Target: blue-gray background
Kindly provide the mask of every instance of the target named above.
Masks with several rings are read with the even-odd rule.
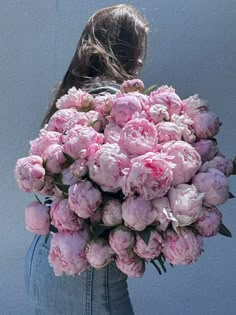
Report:
[[[13,176],[16,159],[27,155],[29,148],[29,141],[37,136],[41,121],[45,113],[52,88],[61,79],[67,68],[74,52],[83,27],[89,17],[96,9],[117,3],[115,1],[69,0],[0,0],[0,96],[1,100],[0,163],[1,176],[0,263],[0,314],[30,314],[24,289],[23,278],[23,258],[32,238],[31,234],[25,231],[24,222],[24,207],[34,199],[34,195],[21,192],[16,185]],[[146,16],[151,24],[148,54],[142,76],[147,86],[154,83],[173,85],[182,99],[198,92],[201,98],[209,100],[210,109],[219,115],[223,123],[221,133],[217,137],[221,151],[232,158],[236,152],[235,139],[236,91],[236,0],[138,0],[129,2],[139,8]],[[234,198],[221,207],[224,217],[224,221],[234,234],[234,238],[230,239],[219,236],[205,240],[205,252],[200,258],[197,264],[185,267],[170,268],[165,276],[159,276],[151,266],[147,266],[147,271],[142,279],[132,279],[128,282],[132,301],[136,315],[157,314],[169,315],[192,314],[220,315],[225,312],[229,315],[236,314],[236,281],[235,277],[236,253],[236,203]],[[232,175],[230,179],[232,193],[236,194],[236,182]]]

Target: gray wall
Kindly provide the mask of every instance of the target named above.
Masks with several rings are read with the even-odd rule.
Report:
[[[84,24],[93,11],[104,6],[115,4],[115,1],[43,0],[0,0],[0,72],[1,122],[0,141],[1,197],[0,244],[1,248],[0,263],[0,314],[29,314],[23,283],[23,258],[32,238],[31,234],[25,231],[24,222],[24,207],[34,198],[33,194],[27,194],[20,191],[14,182],[13,171],[17,158],[27,155],[29,148],[29,140],[37,136],[40,123],[46,110],[51,89],[62,77],[71,59]],[[179,95],[183,98],[198,92],[201,97],[209,100],[209,107],[220,116],[223,123],[221,134],[217,136],[222,151],[232,158],[235,154],[236,72],[236,0],[137,0],[128,2],[140,8],[150,21],[152,30],[149,39],[149,52],[142,76],[147,86],[154,83],[174,85]],[[226,312],[230,315],[236,314],[236,279],[235,275],[236,253],[236,198],[221,207],[224,217],[224,221],[234,234],[232,239],[217,236],[205,241],[205,252],[195,266],[169,268],[167,275],[160,276],[149,265],[144,278],[129,280],[129,288],[136,315],[155,314],[171,315],[186,314],[197,315],[201,314],[212,315],[220,315]],[[231,190],[236,196],[236,181],[231,178]]]

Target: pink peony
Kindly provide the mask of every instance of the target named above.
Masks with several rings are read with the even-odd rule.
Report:
[[[120,90],[122,94],[130,92],[138,92],[143,93],[144,91],[144,83],[139,79],[135,79],[131,80],[128,80],[123,82],[120,87]]]
[[[168,121],[170,118],[167,108],[165,105],[156,104],[154,105],[153,105],[149,108],[148,108],[146,112],[147,112],[147,116],[149,121],[155,123],[153,124],[157,124],[163,121],[163,120]]]
[[[30,155],[32,156],[25,157],[18,159],[15,167],[14,174],[17,183],[20,189],[26,192],[29,192],[38,191],[43,188],[44,184],[45,176],[45,170],[43,167],[43,162],[42,158],[36,155]]]
[[[122,225],[120,225],[113,229],[112,229],[109,235],[109,244],[112,249],[117,255],[122,256],[126,256],[131,252],[134,245],[135,241],[134,233],[128,228]]]
[[[64,169],[61,174],[61,180],[64,185],[70,185],[70,186],[75,184],[79,182],[81,180],[78,177],[73,175],[69,166],[68,168]]]
[[[79,111],[87,111],[93,108],[94,104],[94,100],[92,96],[86,92],[81,90],[82,89],[77,89],[73,87],[69,89],[67,94],[63,95],[60,99],[58,99],[56,103],[56,107],[59,109],[66,109],[73,108]]]
[[[173,114],[171,118],[171,121],[177,125],[181,133],[181,136],[183,140],[189,143],[193,143],[196,139],[196,135],[194,134],[194,130],[192,126],[193,122],[193,121],[190,117],[185,114],[183,115],[179,115]]]
[[[30,141],[31,148],[29,152],[30,155],[37,155],[42,156],[43,153],[46,148],[53,144],[62,144],[62,137],[60,133],[58,132],[52,131],[48,131],[44,129],[41,129],[40,132],[39,137],[35,139]]]
[[[196,135],[199,139],[205,139],[210,138],[214,136],[218,133],[219,129],[222,124],[219,120],[219,117],[213,112],[201,112],[193,118],[193,125],[194,131]]]
[[[169,190],[168,195],[170,203],[170,207],[174,216],[178,222],[173,222],[173,226],[184,226],[189,225],[196,221],[200,214],[202,207],[202,201],[205,193],[199,193],[197,189],[194,185],[182,184],[178,184],[177,186],[173,187]]]
[[[158,223],[157,228],[157,229],[161,231],[165,231],[167,228],[170,222],[177,222],[177,219],[174,217],[172,212],[170,208],[169,199],[166,197],[162,197],[160,198],[156,198],[151,200],[152,207],[153,209],[156,213],[156,217],[154,223]]]
[[[174,114],[175,114],[179,115],[182,109],[183,103],[179,96],[175,93],[175,90],[171,87],[166,86],[162,86],[155,91],[151,92],[149,99],[150,99],[150,104],[156,104],[165,105],[167,108],[170,116]]]
[[[208,161],[213,159],[214,157],[218,152],[217,143],[215,139],[213,138],[211,139],[201,139],[197,142],[195,142],[191,144],[194,148],[200,155],[202,160],[202,162]]]
[[[45,235],[49,233],[50,222],[49,211],[48,207],[44,205],[37,201],[33,201],[26,207],[25,212],[25,217],[26,229],[30,232],[37,234]]]
[[[151,202],[147,200],[145,200],[141,197],[133,196],[132,197],[128,197],[122,204],[122,216],[124,220],[126,226],[127,226],[138,231],[142,231],[143,230],[149,225],[154,222],[155,218],[155,211],[152,209]]]
[[[51,205],[50,215],[52,220],[52,224],[60,231],[65,231],[63,232],[72,231],[76,231],[80,229],[83,225],[83,219],[79,218],[71,209],[68,202],[68,199],[62,198],[57,198],[55,199],[54,199]]]
[[[98,95],[95,97],[94,106],[94,110],[98,112],[103,116],[109,115],[112,107],[112,99],[115,98],[115,95],[106,94],[104,95]]]
[[[142,259],[134,253],[131,254],[125,257],[117,257],[115,261],[118,268],[119,269],[129,277],[135,278],[139,278],[140,277],[144,274],[145,268],[145,263],[143,259]]]
[[[105,225],[109,226],[113,226],[117,225],[122,224],[122,207],[121,202],[117,199],[111,199],[106,202],[103,209],[103,214],[102,219]]]
[[[203,199],[203,204],[206,206],[215,206],[223,204],[229,197],[229,185],[228,178],[219,170],[212,168],[205,173],[200,173],[196,174],[194,178],[192,180],[192,184],[194,184],[197,188],[199,192],[201,192],[205,193],[205,195]]]
[[[209,237],[213,236],[217,234],[219,230],[219,228],[222,222],[222,214],[216,207],[208,208],[203,207],[203,208],[199,217],[193,226],[197,231],[199,234],[205,237]]]
[[[65,125],[72,117],[76,115],[77,111],[75,109],[71,108],[69,109],[65,109],[57,110],[51,117],[45,129],[48,131],[55,131],[61,133],[63,133],[65,130]]]
[[[56,189],[54,182],[54,178],[52,176],[48,175],[45,176],[44,185],[42,189],[38,191],[41,195],[46,196],[54,196],[55,192],[55,187]]]
[[[196,95],[191,96],[183,101],[183,110],[182,108],[183,113],[188,115],[191,118],[193,118],[201,112],[207,112],[208,110],[207,104],[206,101],[199,98],[198,94],[194,94]]]
[[[203,245],[202,237],[194,233],[191,229],[184,227],[178,229],[178,233],[172,230],[166,230],[164,233],[163,253],[165,257],[171,264],[176,265],[184,265],[196,262],[197,258],[200,256]]]
[[[81,157],[83,150],[87,151],[86,150],[90,145],[95,144],[102,144],[104,136],[101,134],[97,132],[91,127],[85,127],[77,126],[73,128],[64,136],[63,137],[64,147],[64,151],[75,159],[77,159]]]
[[[125,168],[129,166],[129,161],[128,157],[124,154],[120,152],[120,147],[116,144],[103,144],[95,153],[95,154],[89,157],[88,165],[89,171],[89,177],[95,182],[100,185],[101,189],[104,191],[113,192],[117,192],[121,187],[121,181],[123,176],[122,171]]]
[[[134,248],[134,252],[140,257],[149,260],[153,259],[159,256],[162,250],[162,238],[158,231],[152,228],[149,241],[147,245],[139,235],[140,234],[136,234],[136,243]]]
[[[63,154],[63,148],[61,145],[57,144],[52,144],[45,149],[42,155],[46,168],[47,171],[51,173],[56,174],[61,173],[61,172],[65,165],[66,160]]]
[[[50,264],[53,268],[56,276],[61,276],[64,272],[68,275],[77,275],[89,268],[89,264],[85,255],[85,249],[86,245],[89,240],[89,235],[86,229],[82,229],[76,232],[60,232],[53,234],[50,246],[50,251],[48,259]]]
[[[98,239],[90,241],[87,245],[85,251],[86,257],[91,266],[97,269],[101,269],[107,265],[113,260],[114,252],[111,248],[106,240],[102,238],[98,238]]]
[[[232,174],[233,170],[233,162],[225,156],[222,156],[218,155],[220,156],[216,156],[210,161],[206,161],[201,167],[199,171],[200,172],[206,172],[211,168],[215,168],[219,170],[224,173],[224,175],[228,177],[229,176]]]
[[[85,176],[86,175],[88,171],[87,162],[85,159],[79,159],[75,160],[75,162],[71,164],[69,168],[70,168],[70,172],[75,176],[80,178]]]
[[[169,156],[173,157],[172,162],[176,164],[175,168],[173,170],[173,179],[171,183],[172,186],[182,183],[187,183],[197,172],[201,165],[201,158],[197,151],[189,144],[183,141],[171,141],[173,142],[168,142],[163,145],[162,150]]]
[[[101,194],[99,190],[93,187],[92,183],[90,181],[86,180],[70,186],[68,193],[69,195],[69,204],[72,210],[79,216],[83,218],[87,218],[91,216],[101,204],[102,200]]]
[[[121,148],[127,151],[130,155],[135,156],[141,155],[150,152],[154,152],[158,151],[157,131],[154,124],[149,122],[145,119],[135,119],[128,122],[122,130],[120,136],[119,144]]]
[[[90,122],[88,116],[87,118],[87,113],[83,112],[79,112],[75,111],[75,114],[65,123],[64,128],[64,132],[70,131],[73,128],[79,125],[80,126],[89,126]]]
[[[160,143],[164,143],[173,140],[177,140],[175,141],[181,140],[181,131],[179,127],[174,123],[170,122],[161,122],[156,125],[158,141]]]
[[[168,161],[168,157],[163,154],[157,154],[150,152],[138,157],[131,159],[131,167],[123,171],[126,175],[125,179],[124,179],[122,188],[123,192],[126,196],[131,195],[137,193],[143,197],[144,199],[149,200],[154,198],[161,197],[166,194],[170,187],[170,184],[173,179],[173,172],[172,170],[175,165]]]
[[[119,143],[120,137],[120,135],[122,128],[117,125],[117,124],[113,122],[112,124],[112,122],[107,125],[106,126],[104,132],[104,136],[106,144],[107,143]]]
[[[112,108],[110,114],[111,118],[113,118],[116,123],[121,127],[125,127],[124,126],[128,121],[132,120],[135,114],[136,113],[140,113],[142,110],[142,105],[139,99],[131,94],[127,94],[125,95],[117,95],[117,97],[113,99]]]

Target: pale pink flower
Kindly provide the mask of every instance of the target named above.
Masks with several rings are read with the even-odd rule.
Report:
[[[100,269],[104,267],[110,263],[114,258],[113,257],[115,253],[114,252],[111,248],[106,240],[102,238],[98,238],[98,239],[90,241],[87,245],[85,251],[86,257],[91,266],[97,269]]]
[[[113,226],[118,225],[122,223],[122,207],[121,202],[117,199],[111,199],[106,202],[103,209],[103,214],[102,219],[105,225],[109,226]]]
[[[85,253],[85,247],[89,240],[89,235],[86,229],[82,229],[75,232],[60,232],[53,234],[53,236],[50,245],[50,251],[48,259],[50,264],[53,268],[56,276],[60,276],[64,273],[67,275],[77,275],[86,270],[90,266],[86,258]]]
[[[54,196],[55,194],[55,187],[56,189],[54,182],[54,178],[52,176],[48,175],[45,176],[44,185],[42,189],[38,191],[41,195],[46,196]]]
[[[155,105],[151,105],[150,108],[148,108],[146,112],[147,112],[147,117],[149,121],[155,123],[153,124],[157,124],[163,121],[163,120],[168,121],[170,118],[167,108],[165,105],[157,104],[153,104]]]
[[[171,141],[173,142],[168,142],[163,145],[162,149],[168,156],[173,157],[172,162],[176,164],[175,168],[173,170],[173,179],[171,183],[172,186],[182,183],[187,183],[196,173],[201,165],[201,158],[197,151],[189,144],[183,141]]]
[[[102,116],[109,115],[112,107],[112,99],[116,97],[115,95],[107,94],[103,95],[98,95],[95,97],[94,104],[94,110],[100,113],[101,113]]]
[[[102,144],[104,138],[103,134],[97,132],[91,127],[85,127],[77,126],[73,128],[67,133],[67,134],[63,136],[64,148],[64,152],[68,154],[74,158],[75,159],[77,159],[81,157],[83,150],[87,150],[89,146],[93,144]]]
[[[154,105],[155,104],[165,105],[167,107],[169,115],[171,116],[171,115],[175,114],[179,115],[182,109],[183,103],[179,96],[175,93],[175,90],[171,87],[166,86],[162,86],[155,91],[151,92],[149,99],[150,100],[150,104]]]
[[[52,144],[45,149],[42,155],[42,157],[44,161],[46,169],[49,172],[55,174],[61,173],[61,172],[65,165],[66,159],[63,154],[63,146],[58,144]]]
[[[171,224],[175,227],[178,226],[186,226],[191,224],[196,221],[200,214],[202,207],[202,201],[205,193],[199,193],[197,189],[194,185],[182,184],[178,184],[177,186],[171,187],[168,193],[169,203],[170,201],[170,207],[174,216],[178,221]]]
[[[79,125],[80,126],[89,126],[90,122],[88,116],[87,118],[87,113],[83,112],[79,112],[75,111],[75,114],[65,123],[63,132],[67,132],[71,130],[73,128]]]
[[[87,218],[91,216],[97,209],[101,204],[102,200],[101,194],[99,190],[93,187],[92,183],[90,181],[86,180],[70,186],[68,193],[69,195],[69,204],[72,210],[79,216],[83,218]]]
[[[153,259],[159,256],[162,250],[162,238],[161,236],[156,229],[152,229],[151,231],[149,240],[148,245],[147,245],[141,237],[136,232],[136,243],[134,247],[134,252],[140,257],[149,260]]]
[[[65,231],[63,232],[70,231],[78,231],[83,225],[83,219],[79,218],[75,213],[75,212],[71,210],[70,205],[69,207],[68,199],[62,198],[57,198],[55,199],[54,199],[51,205],[50,215],[52,220],[52,224],[60,231]]]
[[[193,125],[194,131],[196,135],[199,139],[205,139],[210,138],[214,136],[218,133],[219,129],[222,124],[220,121],[218,116],[213,112],[200,112],[198,115],[194,116],[193,121]]]
[[[65,130],[65,126],[68,121],[74,116],[75,116],[77,112],[75,109],[71,108],[69,109],[65,109],[57,110],[51,117],[45,129],[48,131],[55,131],[61,133],[63,133]]]
[[[20,189],[26,192],[29,192],[38,191],[43,188],[44,184],[45,176],[45,170],[43,167],[43,161],[41,157],[36,155],[33,155],[29,156],[18,159],[15,167],[14,174],[15,179]]]
[[[144,200],[142,197],[138,196],[132,196],[127,198],[126,198],[122,204],[122,216],[124,220],[124,224],[129,227],[135,230],[140,231],[144,230],[147,226],[154,222],[154,221],[156,217],[155,212],[152,208],[151,202],[148,200]]]
[[[220,205],[224,203],[228,200],[229,196],[229,184],[228,179],[221,171],[217,169],[212,168],[207,171],[208,172],[202,173],[200,173],[196,174],[192,180],[192,184],[194,184],[197,188],[199,192],[201,192],[205,193],[205,195],[203,199],[203,204],[206,206],[215,206]]]
[[[112,192],[117,192],[121,187],[121,181],[123,176],[122,171],[125,168],[129,166],[129,159],[125,154],[121,153],[118,144],[104,144],[93,154],[95,155],[90,156],[88,161],[89,175],[92,180],[98,184],[99,184],[102,190]]]
[[[124,257],[123,256],[119,257],[117,257],[115,261],[118,268],[119,269],[129,277],[133,278],[137,278],[141,277],[144,274],[145,270],[145,263],[143,259],[142,259],[134,253]]]
[[[169,229],[165,231],[163,236],[164,240],[163,247],[163,253],[165,257],[171,264],[176,265],[184,265],[196,262],[197,258],[200,256],[203,245],[202,237],[199,235],[194,233],[191,229],[184,227],[178,229],[178,234],[174,231]]]
[[[85,159],[79,159],[75,160],[75,162],[71,164],[69,168],[70,168],[70,172],[75,176],[80,178],[85,176],[86,175],[88,171],[87,162]]]
[[[56,103],[56,107],[59,109],[66,109],[73,108],[79,111],[87,111],[93,108],[94,104],[94,100],[92,96],[86,92],[81,90],[82,89],[77,89],[73,87],[68,90],[68,93],[59,98]]]
[[[127,80],[122,83],[120,87],[120,91],[122,94],[130,92],[138,92],[143,93],[145,88],[144,85],[143,81],[142,81],[139,79],[135,79],[131,80]]]
[[[203,164],[200,169],[199,172],[206,172],[211,168],[215,168],[223,172],[226,177],[227,175],[227,177],[231,175],[233,171],[233,162],[225,156],[219,155],[220,156],[216,155],[211,161],[207,161],[204,163]]]
[[[74,176],[74,175],[71,171],[70,167],[68,167],[62,171],[61,174],[61,180],[64,185],[68,185],[70,186],[75,184],[79,182],[81,180],[76,176]]]
[[[156,218],[154,222],[154,223],[158,223],[157,228],[157,229],[161,231],[165,231],[167,228],[170,222],[177,222],[177,219],[174,217],[172,212],[170,208],[169,199],[166,197],[162,197],[160,198],[156,198],[151,200],[152,207],[153,209],[156,213]]]
[[[132,156],[136,156],[144,154],[148,152],[155,152],[159,149],[157,136],[157,132],[156,128],[154,124],[149,122],[145,119],[135,119],[128,122],[121,131],[119,143],[120,147],[128,152]]]
[[[182,111],[183,113],[188,115],[191,119],[192,118],[201,112],[207,112],[208,110],[208,108],[206,100],[200,99],[197,93],[196,95],[191,96],[188,98],[183,100],[183,106]]]
[[[210,139],[201,139],[197,142],[195,142],[191,144],[194,148],[200,155],[202,160],[202,162],[208,161],[213,159],[216,154],[218,153],[217,142],[214,138]]]
[[[136,113],[140,113],[142,110],[142,105],[139,99],[138,98],[131,94],[126,94],[124,95],[120,94],[122,95],[117,95],[117,97],[113,99],[112,108],[110,114],[111,118],[113,118],[116,123],[121,127],[125,127],[124,126],[128,121],[132,120],[135,114]]]
[[[161,122],[156,125],[158,142],[160,143],[164,143],[173,140],[177,140],[175,141],[181,140],[181,131],[179,127],[174,123],[170,122]]]
[[[130,229],[122,225],[120,225],[113,229],[112,229],[109,235],[109,244],[112,249],[116,254],[120,256],[125,256],[129,254],[132,249],[135,243],[135,239],[134,234]]]
[[[49,233],[50,222],[49,211],[48,207],[44,205],[37,201],[33,201],[26,207],[25,212],[25,217],[26,229],[30,232],[37,234],[45,235]]]
[[[120,135],[122,128],[117,125],[116,123],[112,122],[110,122],[110,123],[106,125],[104,132],[104,138],[106,143],[119,143],[120,137]]]
[[[195,222],[193,226],[197,231],[199,234],[205,237],[209,237],[213,236],[217,234],[219,230],[219,228],[222,222],[222,213],[215,207],[209,208],[203,207],[200,215],[196,222]]]
[[[166,194],[170,187],[170,183],[172,182],[173,178],[173,173],[172,169],[176,165],[168,161],[168,157],[164,154],[158,154],[150,152],[145,154],[138,157],[132,159],[130,168],[123,171],[126,175],[124,179],[122,187],[123,193],[127,196],[132,194],[137,193],[143,197],[144,199],[149,200],[154,198],[161,197]]]
[[[35,139],[30,141],[31,148],[29,152],[30,155],[37,155],[42,156],[43,153],[46,148],[53,144],[57,144],[61,145],[62,143],[62,136],[59,132],[53,131],[48,131],[44,129],[41,129],[40,132],[39,137]]]
[[[194,134],[194,130],[192,126],[193,122],[193,121],[190,117],[185,114],[183,115],[179,115],[173,114],[171,118],[171,121],[176,124],[181,132],[181,137],[182,135],[183,140],[189,143],[193,143],[196,139],[196,135]]]

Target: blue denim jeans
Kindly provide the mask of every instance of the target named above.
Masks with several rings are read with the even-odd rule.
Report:
[[[45,236],[35,235],[27,253],[25,259],[25,284],[28,296],[31,302],[32,308],[32,314],[55,315],[59,314],[70,315],[76,314],[81,315],[134,315],[127,288],[127,276],[119,270],[113,262],[98,271],[91,267],[80,275],[74,276],[55,276],[53,269],[48,262],[48,258],[51,235],[45,245]]]

